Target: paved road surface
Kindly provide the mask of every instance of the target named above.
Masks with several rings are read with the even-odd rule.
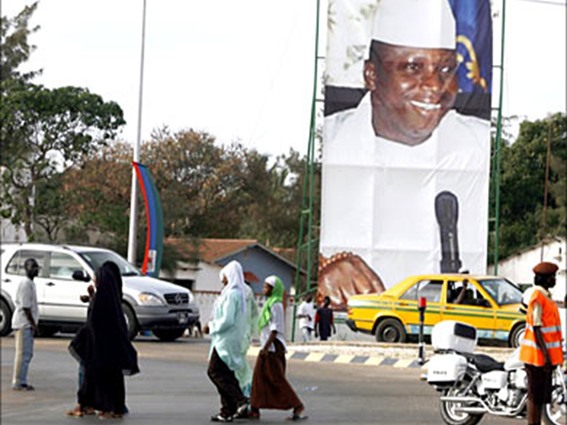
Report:
[[[375,367],[366,365],[327,363],[314,363],[292,359],[288,364],[289,378],[307,407],[309,419],[305,424],[408,425],[439,425],[438,396],[434,390],[419,380],[420,369],[399,369],[388,366]],[[105,420],[110,423],[145,425],[195,425],[210,424],[209,417],[218,410],[218,395],[206,375],[208,344],[206,340],[182,339],[173,343],[164,343],[148,338],[135,343],[140,355],[141,374],[127,379],[127,403],[132,413],[121,420]],[[38,389],[34,392],[15,392],[10,389],[14,341],[12,337],[1,338],[1,425],[28,424],[32,425],[71,424],[101,424],[96,417],[75,418],[65,417],[64,412],[74,406],[77,377],[77,364],[65,350],[70,338],[64,336],[46,339],[36,339],[36,353],[31,365],[30,380]],[[284,424],[288,412],[274,411],[263,411],[260,423]],[[524,421],[485,417],[480,425],[521,425]],[[257,423],[239,420],[234,423]]]

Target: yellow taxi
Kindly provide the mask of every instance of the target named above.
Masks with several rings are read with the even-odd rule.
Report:
[[[504,340],[511,347],[519,346],[525,327],[525,315],[519,311],[522,298],[522,290],[505,278],[494,276],[481,276],[465,274],[434,274],[411,276],[380,294],[353,295],[349,298],[347,312],[348,317],[346,322],[351,330],[375,335],[377,342],[405,342],[408,336],[417,336],[419,332],[419,314],[418,305],[420,298],[425,298],[426,304],[424,319],[424,334],[430,334],[433,325],[443,320],[455,320],[467,323],[477,328],[478,339]]]

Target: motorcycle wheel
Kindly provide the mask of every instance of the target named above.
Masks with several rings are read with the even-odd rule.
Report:
[[[554,387],[552,394],[552,402],[545,405],[543,409],[542,416],[543,422],[547,425],[567,425],[567,405],[565,401],[567,397],[567,394],[563,394],[563,387]]]
[[[473,414],[457,411],[457,408],[462,406],[462,403],[454,402],[440,401],[440,410],[441,416],[444,422],[449,425],[476,425],[482,418],[484,414]],[[468,383],[464,383],[459,387],[454,387],[444,392],[444,396],[465,396],[461,389]]]

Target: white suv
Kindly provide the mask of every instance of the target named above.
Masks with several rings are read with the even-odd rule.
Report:
[[[184,287],[143,275],[119,255],[110,250],[92,247],[23,243],[1,244],[0,336],[8,335],[11,330],[11,320],[14,309],[14,299],[18,285],[25,274],[23,263],[29,258],[35,258],[40,267],[39,276],[35,278],[39,311],[39,325],[41,335],[47,336],[52,335],[61,330],[75,330],[85,322],[88,304],[81,301],[80,297],[87,294],[87,287],[91,284],[98,267],[108,260],[115,262],[121,270],[123,279],[123,309],[128,325],[130,337],[134,338],[139,331],[151,330],[160,340],[171,341],[181,337],[186,328],[199,320],[199,310],[190,291]]]

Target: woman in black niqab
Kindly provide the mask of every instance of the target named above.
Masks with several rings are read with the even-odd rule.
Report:
[[[137,361],[137,353],[128,337],[127,327],[121,304],[121,276],[108,261],[98,269],[96,275],[96,293],[86,323],[79,331],[71,343],[69,348],[72,354],[83,362],[85,369],[85,378],[78,392],[78,401],[81,406],[88,406],[98,410],[101,417],[120,417],[126,412],[125,403],[125,396],[124,375],[132,375],[139,372]]]

